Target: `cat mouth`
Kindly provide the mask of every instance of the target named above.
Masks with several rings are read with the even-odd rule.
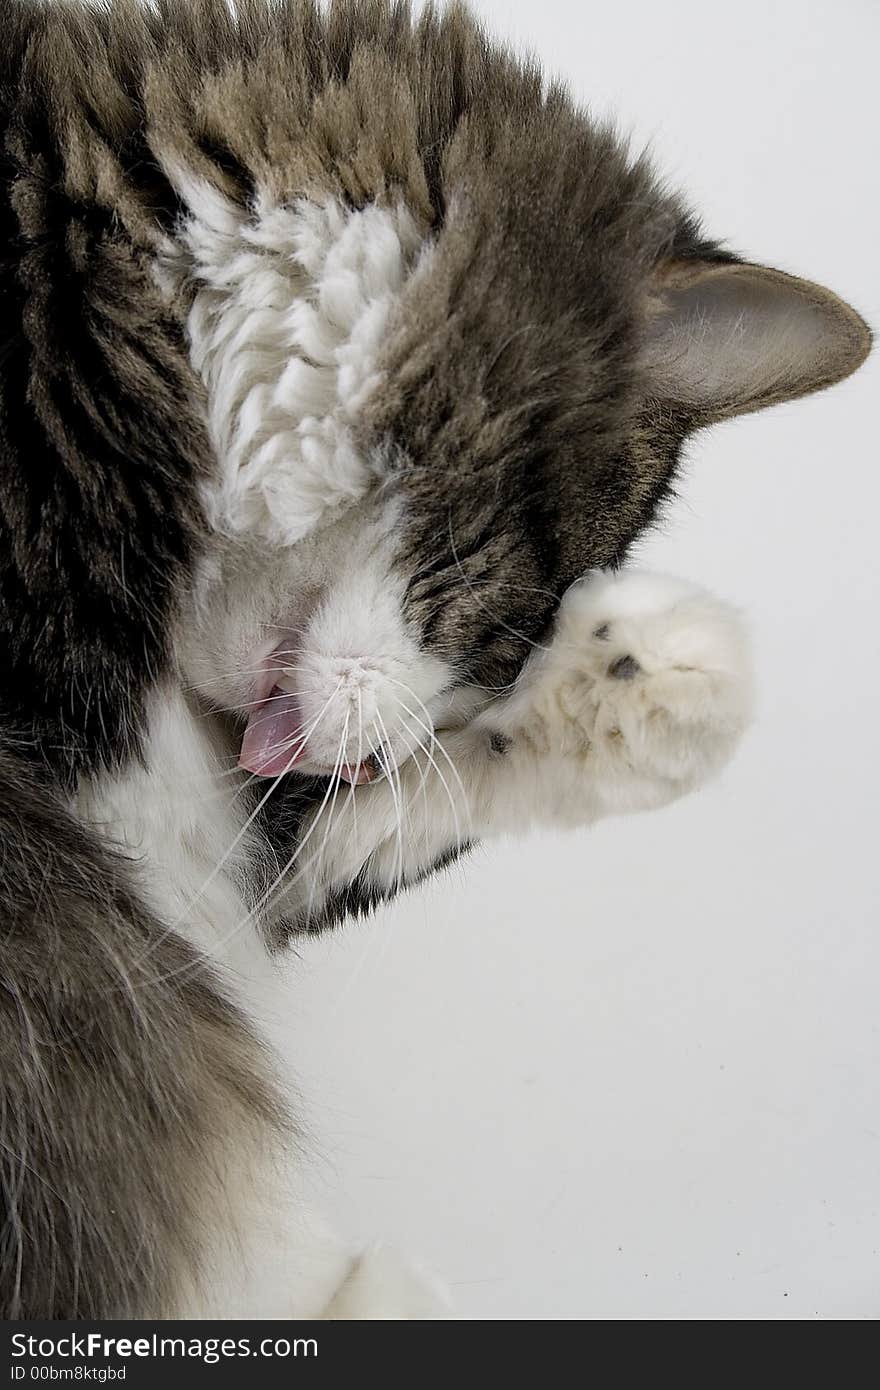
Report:
[[[242,739],[239,757],[239,767],[257,777],[278,778],[295,771],[308,776],[323,777],[337,776],[342,780],[353,785],[369,782],[382,775],[383,769],[375,752],[356,763],[345,762],[333,768],[313,762],[308,749],[308,734],[297,697],[272,684],[268,694],[252,703]]]

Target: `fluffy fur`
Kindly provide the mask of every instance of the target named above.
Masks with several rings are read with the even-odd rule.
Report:
[[[684,205],[532,66],[494,47],[461,9],[411,19],[403,4],[340,0],[323,13],[309,0],[163,0],[92,7],[0,0],[5,40],[0,65],[0,724],[4,778],[0,1028],[0,1309],[6,1317],[230,1316],[446,1317],[438,1291],[385,1250],[356,1258],[301,1203],[294,1099],[280,1068],[286,1000],[274,957],[293,935],[343,921],[437,869],[482,835],[657,807],[692,790],[726,762],[748,720],[751,678],[741,622],[729,607],[683,582],[619,569],[669,491],[683,440],[701,424],[829,384],[857,366],[869,344],[862,320],[826,290],[738,260],[704,237]]]
[[[381,381],[377,361],[392,307],[422,239],[406,207],[348,210],[334,198],[318,204],[302,199],[291,208],[259,202],[250,214],[206,182],[194,183],[180,170],[175,179],[192,212],[185,224],[180,244],[188,256],[169,256],[164,271],[173,284],[188,274],[199,285],[187,323],[193,365],[206,385],[211,441],[224,473],[206,490],[206,516],[217,530],[249,533],[280,545],[293,545],[347,505],[361,499],[380,472],[357,447],[353,431],[365,402]]]

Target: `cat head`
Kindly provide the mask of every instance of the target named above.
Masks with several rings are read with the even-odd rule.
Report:
[[[536,69],[492,44],[459,5],[409,18],[403,5],[267,5],[254,0],[195,23],[189,3],[139,10],[86,6],[15,7],[3,56],[0,291],[4,302],[0,423],[0,706],[5,730],[68,779],[138,752],[149,693],[176,662],[211,707],[235,711],[235,748],[252,771],[323,771],[341,762],[353,777],[403,757],[433,722],[457,718],[509,686],[549,627],[563,591],[589,568],[619,566],[670,490],[683,440],[698,426],[827,385],[855,369],[869,347],[865,324],[827,290],[739,261],[702,235],[693,217],[609,129],[597,127]]]
[[[625,168],[618,150],[615,175],[597,191],[583,169],[521,189],[465,180],[455,189],[440,227],[427,226],[399,199],[352,208],[331,197],[237,206],[179,169],[176,182],[192,211],[183,236],[187,273],[197,287],[189,317],[193,361],[204,379],[219,470],[204,491],[217,546],[204,570],[189,666],[195,683],[244,720],[241,765],[265,777],[296,771],[365,781],[429,742],[434,727],[460,719],[512,685],[532,647],[542,642],[565,589],[590,568],[619,566],[670,488],[683,439],[702,425],[814,390],[847,375],[866,354],[870,336],[858,316],[826,289],[737,259],[702,241],[675,203],[657,194],[644,167]]]

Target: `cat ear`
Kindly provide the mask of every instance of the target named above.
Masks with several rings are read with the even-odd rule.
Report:
[[[650,395],[688,410],[698,423],[707,423],[809,393],[842,379],[861,365],[871,346],[871,332],[857,313],[830,291],[813,283],[761,266],[740,262],[668,261],[656,274],[650,293],[644,359]]]

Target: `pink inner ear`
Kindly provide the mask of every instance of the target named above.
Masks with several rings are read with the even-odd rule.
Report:
[[[240,767],[257,775],[267,777],[278,777],[290,770],[307,755],[302,737],[302,717],[296,697],[282,692],[275,686],[268,697],[256,704],[251,711],[242,741],[239,759]]]

